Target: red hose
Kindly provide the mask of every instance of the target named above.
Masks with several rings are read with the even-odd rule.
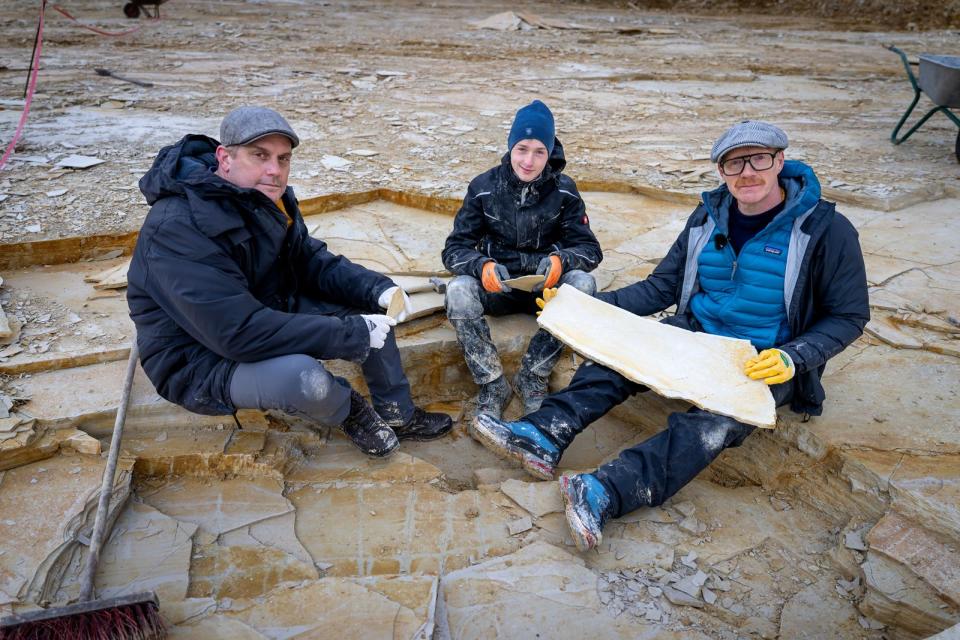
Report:
[[[12,139],[0,160],[0,170],[4,167],[9,157],[13,151],[22,134],[30,109],[37,82],[39,67],[40,56],[42,47],[42,40],[46,0],[41,0],[39,19],[35,51],[30,72],[24,106],[19,123]]]

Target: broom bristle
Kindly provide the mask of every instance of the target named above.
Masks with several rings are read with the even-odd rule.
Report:
[[[28,621],[12,626],[0,629],[0,640],[158,640],[166,637],[166,629],[155,601],[134,603],[42,620]]]

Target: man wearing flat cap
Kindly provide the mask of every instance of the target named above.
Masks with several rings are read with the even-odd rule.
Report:
[[[398,288],[391,280],[328,251],[325,243],[309,236],[292,189],[287,185],[293,150],[300,140],[283,116],[268,108],[247,106],[232,111],[222,120],[219,142],[203,135],[189,135],[161,151],[139,186],[151,208],[141,229],[128,273],[128,305],[136,327],[141,364],[161,396],[199,414],[224,415],[241,408],[278,409],[319,426],[340,427],[356,446],[370,456],[386,456],[397,448],[399,439],[435,439],[453,427],[449,416],[425,412],[413,404],[392,328],[396,321],[383,313]],[[342,378],[332,376],[320,360],[341,359],[359,362],[372,398],[372,406]]]
[[[869,318],[866,276],[857,234],[851,223],[822,198],[819,183],[810,166],[783,158],[788,136],[780,129],[765,122],[747,121],[734,125],[719,138],[710,153],[724,184],[704,195],[670,250],[647,279],[618,290],[595,294],[599,299],[643,317],[676,305],[676,313],[663,321],[685,329],[750,340],[760,353],[744,364],[744,375],[767,382],[778,406],[788,404],[795,413],[820,416],[825,395],[820,381],[826,362],[859,337]],[[600,542],[603,524],[643,506],[659,506],[702,471],[726,448],[740,445],[754,428],[730,418],[695,408],[670,415],[665,429],[591,473],[562,477],[559,482],[570,530],[579,548],[588,550]],[[475,426],[483,443],[502,455],[517,458],[531,475],[551,479],[562,454],[578,433],[628,397],[647,388],[598,363],[582,364],[566,389],[548,397],[539,410],[512,423],[481,417]]]

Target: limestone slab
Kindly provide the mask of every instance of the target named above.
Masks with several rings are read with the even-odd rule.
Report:
[[[905,566],[944,597],[948,599],[956,605],[960,605],[960,560],[954,548],[928,531],[891,510],[871,530],[867,538],[871,551],[881,553]]]
[[[213,544],[196,550],[190,568],[190,597],[195,598],[211,597],[220,600],[224,598],[248,598],[261,596],[282,583],[318,579],[318,573],[312,563],[304,562],[278,549],[265,546],[240,546]]]
[[[688,331],[637,316],[591,297],[565,284],[537,320],[541,326],[578,352],[619,372],[634,381],[649,386],[663,396],[687,400],[704,409],[732,417],[748,424],[768,428],[776,425],[775,403],[768,387],[763,382],[749,379],[743,372],[743,364],[757,353],[748,341]]]
[[[95,456],[62,454],[52,458],[6,471],[0,477],[0,599],[0,603],[53,601],[61,590],[68,592],[75,588],[86,547],[79,542],[82,537],[89,537],[98,500],[105,460]],[[109,512],[112,520],[129,495],[130,465],[121,460]]]
[[[411,608],[392,599],[369,583],[362,584],[348,579],[327,578],[301,585],[293,589],[281,587],[261,598],[234,601],[230,610],[222,613],[226,618],[240,621],[270,638],[399,638],[415,640],[429,640],[433,630],[432,620],[423,615],[418,615]],[[423,576],[422,581],[431,583],[436,579]]]
[[[948,539],[960,540],[960,455],[923,456],[904,455],[890,479],[889,489],[894,509],[905,516]]]
[[[839,597],[836,591],[836,578],[831,575],[823,575],[813,584],[799,591],[786,602],[781,613],[779,635],[780,640],[820,640],[826,638],[856,638],[861,636],[862,630],[857,622],[859,613],[849,600]]]
[[[187,594],[193,535],[198,525],[178,521],[145,504],[131,502],[117,520],[103,549],[97,569],[95,584],[98,598],[108,598],[148,591],[156,591],[161,603],[183,600]]]
[[[557,484],[553,482],[525,482],[513,479],[508,479],[500,484],[500,490],[508,496],[533,516],[537,518],[550,513],[563,511],[564,507]]]
[[[607,612],[598,595],[596,574],[584,566],[583,560],[545,542],[536,542],[508,556],[494,559],[444,575],[442,584],[447,629],[452,640],[537,637],[546,638],[567,638],[696,639],[705,638],[692,628],[674,632],[662,627],[630,620],[628,616],[615,617]]]
[[[215,536],[292,511],[293,507],[283,495],[283,484],[272,478],[236,478],[219,481],[209,479],[179,478],[152,490],[140,491],[144,501],[169,516],[181,521],[194,523],[207,533]]]
[[[508,535],[507,523],[524,513],[501,496],[505,506],[494,501],[490,494],[474,491],[446,493],[429,484],[306,486],[288,493],[296,509],[296,534],[316,562],[332,564],[326,574],[333,576],[359,576],[404,573],[439,573],[443,570],[462,567],[483,557],[508,553],[518,548],[520,541]]]
[[[529,292],[533,291],[534,287],[544,282],[546,278],[544,275],[539,275],[534,274],[530,275],[526,275],[513,278],[503,281],[503,283],[512,288],[521,291]]]
[[[312,558],[297,537],[295,531],[295,513],[291,512],[266,519],[248,526],[239,528],[221,535],[218,541],[223,545],[259,547],[264,546],[282,551],[303,562],[312,563]]]
[[[960,610],[938,596],[937,592],[905,567],[879,554],[869,552],[867,561],[862,565],[866,588],[866,594],[859,607],[863,613],[884,623],[923,637],[936,633],[960,621]]]
[[[823,377],[827,395],[823,414],[803,426],[826,447],[877,449],[922,454],[933,452],[944,454],[960,453],[960,431],[956,428],[958,412],[960,408],[955,381],[960,378],[960,360],[918,350],[898,350],[885,345],[873,345],[861,350],[849,348],[828,363]],[[895,393],[891,393],[891,372],[897,372]]]
[[[394,483],[426,482],[440,477],[441,471],[435,466],[401,451],[395,453],[385,459],[375,459],[358,453],[357,448],[343,438],[329,440],[326,445],[301,458],[293,468],[284,476],[288,483],[310,483],[314,484],[342,482],[381,482],[386,481]]]

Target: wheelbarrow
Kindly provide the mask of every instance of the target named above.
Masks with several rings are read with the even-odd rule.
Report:
[[[885,47],[900,56],[910,82],[915,92],[913,100],[891,134],[891,142],[897,146],[906,140],[937,112],[943,112],[958,128],[955,150],[956,157],[960,162],[960,119],[951,109],[960,109],[960,56],[932,55],[919,55],[919,63],[911,63],[904,52],[895,46],[890,45]],[[935,106],[931,109],[911,128],[903,136],[898,138],[898,134],[920,99],[921,93],[925,93]],[[911,69],[911,65],[919,66],[919,81]]]

